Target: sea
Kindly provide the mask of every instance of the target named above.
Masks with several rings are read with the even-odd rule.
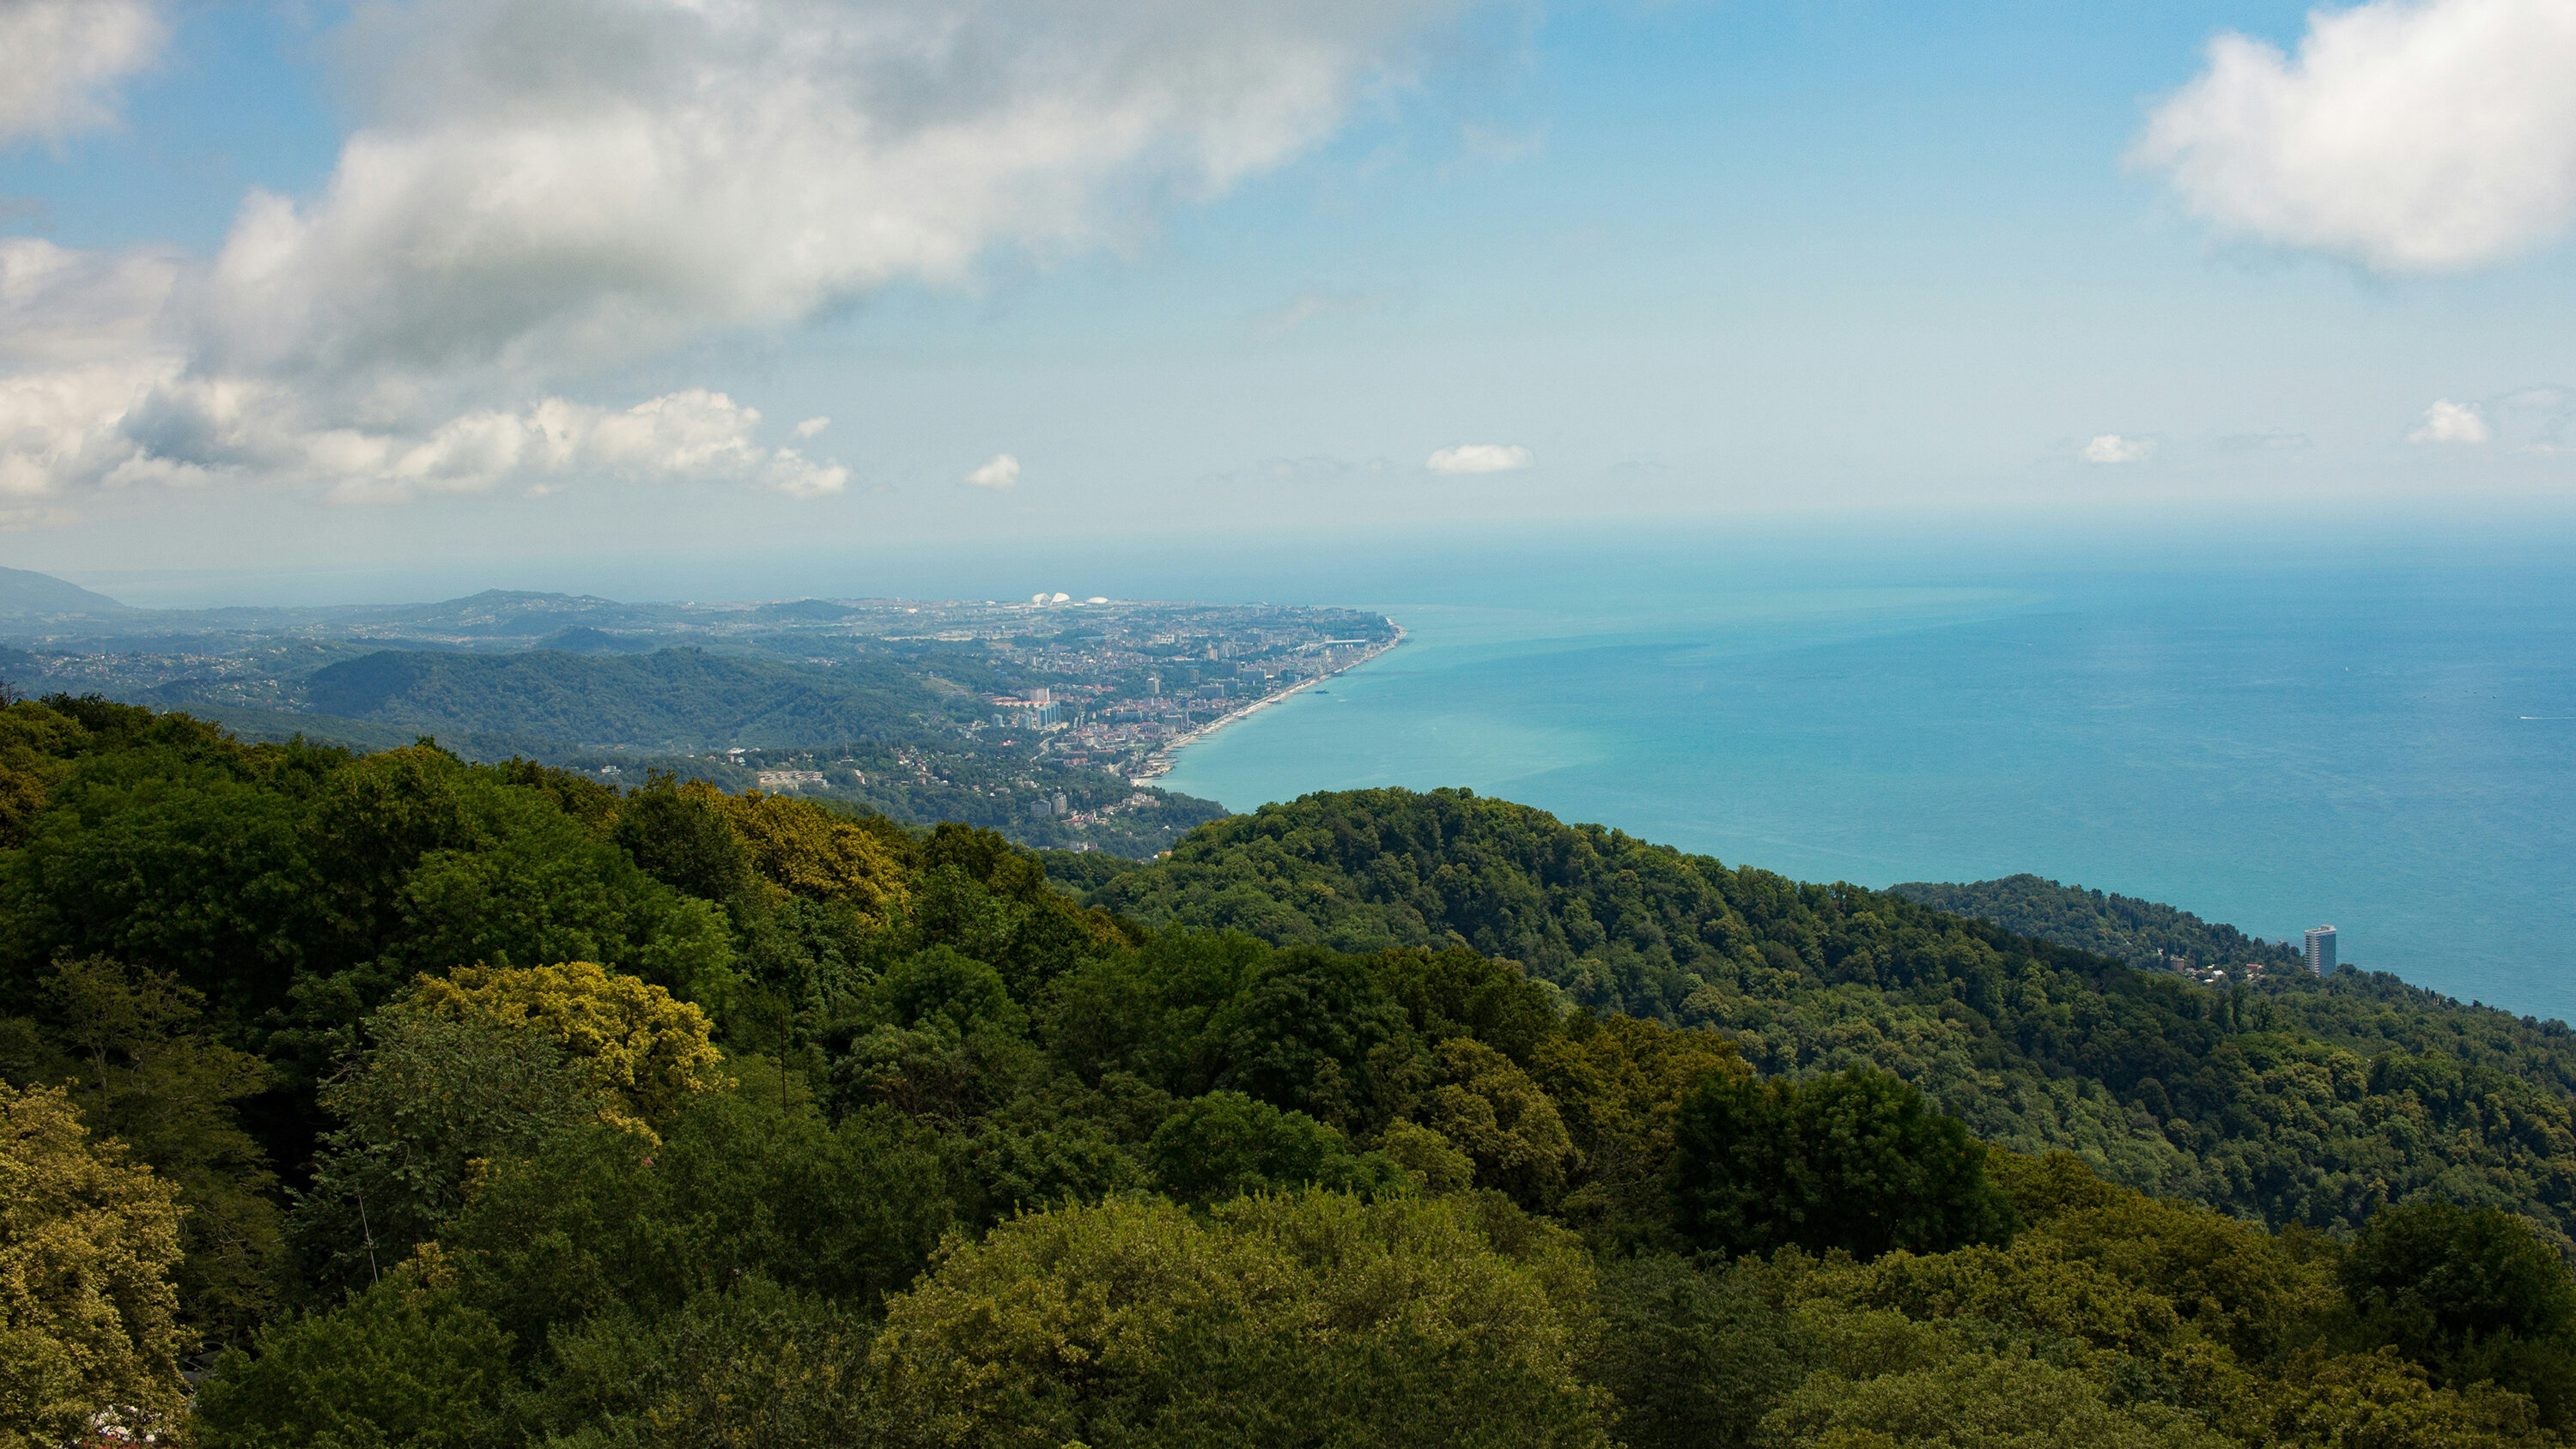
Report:
[[[1798,879],[1862,884],[1982,880],[2018,872],[2171,904],[2272,940],[2333,924],[2343,962],[2522,1014],[2576,1020],[2576,551],[2533,549],[2050,550],[2019,558],[1886,549],[1839,554],[1827,540],[1751,552],[1684,539],[1518,545],[1377,568],[1346,561],[1333,601],[1383,610],[1408,632],[1400,648],[1194,743],[1160,784],[1243,811],[1322,789],[1459,786]]]

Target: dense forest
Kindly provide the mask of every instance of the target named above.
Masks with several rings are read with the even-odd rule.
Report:
[[[1756,1446],[2550,1446],[2576,1428],[2576,1284],[2562,1260],[2575,1164],[2565,1033],[2356,978],[2217,993],[1876,892],[1793,883],[1460,792],[1328,794],[1202,827],[1156,865],[1023,851],[996,836],[659,775],[628,789],[522,761],[478,766],[425,743],[365,755],[303,743],[249,745],[188,717],[63,696],[0,713],[0,1447],[178,1438],[224,1446]]]
[[[2289,972],[2216,991],[1855,886],[1802,884],[1465,792],[1383,790],[1312,795],[1202,828],[1154,867],[1090,860],[1051,864],[1087,902],[1152,926],[1242,931],[1276,945],[1311,943],[1349,952],[1456,945],[1516,962],[1575,1006],[1719,1031],[1762,1072],[1809,1077],[1865,1066],[1902,1076],[1989,1141],[2021,1151],[2070,1150],[2115,1182],[2282,1226],[2356,1227],[2384,1204],[2428,1192],[2526,1214],[2562,1232],[2576,1229],[2576,1041],[2561,1022],[2534,1023],[2349,970],[2326,982]]]

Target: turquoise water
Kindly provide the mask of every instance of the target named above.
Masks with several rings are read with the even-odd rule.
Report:
[[[2567,925],[2576,898],[2576,557],[2499,566],[2166,568],[1938,577],[1936,568],[1793,566],[1755,584],[1718,577],[1686,551],[1642,549],[1613,560],[1525,555],[1314,580],[1317,601],[1373,603],[1411,632],[1393,653],[1193,745],[1163,784],[1243,810],[1320,788],[1464,786],[1802,879],[1969,881],[2020,871],[2171,903],[2273,939],[2335,923],[2345,961],[2528,1014],[2576,1018]]]

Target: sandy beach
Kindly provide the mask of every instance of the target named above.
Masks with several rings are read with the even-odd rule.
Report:
[[[1286,689],[1262,697],[1217,717],[1194,729],[1173,738],[1151,754],[1140,769],[1131,777],[1131,783],[1140,786],[1149,784],[1168,772],[1174,765],[1179,751],[1231,724],[1251,716],[1298,693],[1361,667],[1402,644],[1408,635],[1398,624],[1395,637],[1340,668],[1303,681]]]

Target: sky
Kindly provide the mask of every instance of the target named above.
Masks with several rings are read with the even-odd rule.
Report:
[[[1424,0],[0,0],[0,562],[96,581],[171,575],[423,579],[457,564],[537,588],[645,558],[1119,547],[1495,528],[1776,526],[1882,534],[2011,520],[2076,534],[2479,521],[2520,534],[2576,523],[2576,2],[2436,0],[2340,5],[1473,4]]]

